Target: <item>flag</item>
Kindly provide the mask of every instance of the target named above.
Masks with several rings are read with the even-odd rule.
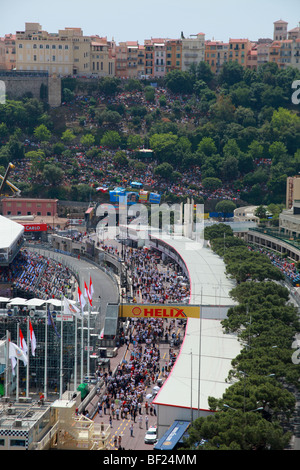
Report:
[[[10,340],[9,345],[9,358],[14,359],[18,359],[22,360],[25,366],[27,365],[28,361],[27,355],[23,352],[23,350],[14,343],[13,344]],[[15,363],[13,360],[12,364]]]
[[[92,300],[92,298],[94,291],[91,277],[90,275],[90,279],[89,292],[91,300]]]
[[[58,336],[60,339],[60,335],[57,330],[54,322],[53,317],[49,309],[48,310],[48,325],[51,325],[53,328],[55,332],[56,336]]]
[[[19,329],[19,337],[20,347],[26,356],[28,350],[26,342],[22,333],[21,329]]]
[[[80,304],[82,313],[83,313],[84,305],[85,307],[86,302],[83,295],[82,294],[81,290],[80,289],[79,284],[78,287],[78,300]]]
[[[92,283],[92,280],[90,276],[90,280],[89,289],[87,286],[85,281],[84,283],[85,291],[85,295],[88,299],[91,306],[92,306],[92,298],[94,291]]]
[[[88,298],[90,305],[92,305],[91,300],[89,295],[89,291],[87,286],[86,283],[87,282],[84,282],[85,296],[86,297]]]
[[[35,355],[36,343],[36,339],[32,325],[30,319],[29,321],[30,336],[31,348],[31,352],[34,357]]]
[[[64,296],[64,314],[69,315],[67,314],[71,314],[81,319],[82,319],[82,316],[79,309],[74,305],[66,298]]]

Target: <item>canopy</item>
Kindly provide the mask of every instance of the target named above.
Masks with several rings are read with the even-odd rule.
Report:
[[[186,421],[180,421],[176,420],[157,443],[154,447],[154,450],[173,450],[176,445],[181,440],[183,436],[190,424],[190,422]]]

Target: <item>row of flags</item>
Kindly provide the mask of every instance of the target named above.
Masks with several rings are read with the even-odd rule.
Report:
[[[23,335],[21,329],[19,329],[19,345],[9,341],[9,357],[11,360],[12,368],[13,372],[17,363],[17,359],[22,360],[25,366],[28,364],[28,349],[27,344]],[[29,320],[29,337],[31,345],[31,353],[34,357],[35,355],[36,343],[36,339],[35,335],[30,319]]]
[[[89,286],[84,282],[85,295],[84,297],[78,285],[78,299],[81,309],[81,313],[77,306],[72,303],[66,298],[64,296],[64,301],[63,306],[65,314],[71,314],[81,319],[83,318],[83,311],[86,304],[85,297],[88,299],[90,306],[92,306],[92,299],[94,291],[91,276]],[[25,366],[27,365],[28,361],[28,348],[24,337],[22,333],[21,329],[19,329],[19,345],[9,341],[9,358],[11,359],[12,367],[13,371],[18,359],[22,360]],[[36,343],[36,339],[32,325],[29,318],[29,337],[31,345],[31,352],[34,357],[35,355]],[[54,323],[53,318],[50,311],[48,309],[48,318],[47,320],[49,325],[52,325],[58,337],[59,336]]]

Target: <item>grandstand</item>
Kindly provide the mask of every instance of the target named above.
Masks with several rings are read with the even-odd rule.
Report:
[[[14,259],[19,252],[21,247],[23,243],[24,227],[21,225],[2,216],[0,216],[0,266],[8,266]]]

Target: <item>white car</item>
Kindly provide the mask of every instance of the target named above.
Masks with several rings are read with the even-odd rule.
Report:
[[[145,435],[144,442],[147,444],[152,444],[156,443],[157,439],[157,431],[156,427],[150,427],[147,431]]]

